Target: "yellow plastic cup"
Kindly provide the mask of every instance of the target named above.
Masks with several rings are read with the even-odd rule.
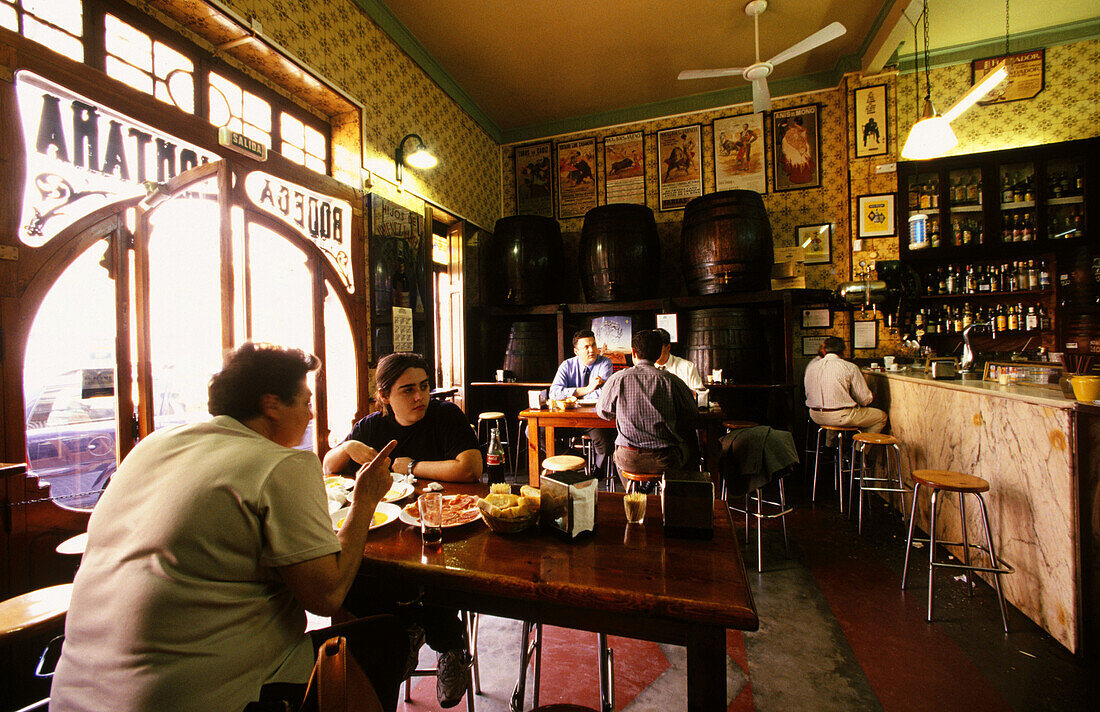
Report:
[[[1070,377],[1071,384],[1076,400],[1080,402],[1092,402],[1100,399],[1100,376],[1084,375]]]

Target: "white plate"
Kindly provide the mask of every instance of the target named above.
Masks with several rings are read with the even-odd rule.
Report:
[[[396,505],[388,503],[380,503],[377,507],[375,513],[375,518],[370,527],[371,530],[384,526],[398,519],[401,514],[401,508]],[[350,507],[345,507],[331,514],[332,523],[334,530],[338,530],[344,519],[347,517]]]
[[[414,491],[414,485],[404,482],[395,482],[391,487],[382,500],[383,503],[397,502],[405,498]],[[347,491],[347,502],[350,503],[354,500],[354,489]]]
[[[471,507],[472,514],[466,520],[442,525],[444,529],[462,526],[480,520],[480,513],[475,503]],[[404,508],[401,507],[399,517],[402,522],[410,525],[419,527],[420,523],[419,516],[415,517],[407,512]],[[443,499],[445,503],[459,495],[444,495]]]

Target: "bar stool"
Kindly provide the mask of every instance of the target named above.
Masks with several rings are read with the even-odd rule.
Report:
[[[569,712],[575,710],[579,712],[597,712],[586,707],[566,704],[539,707],[539,696],[542,643],[542,624],[524,621],[521,642],[520,673],[512,697],[510,706],[511,712],[522,712],[525,697],[527,668],[533,656],[534,663],[533,712]],[[601,706],[600,712],[614,712],[615,706],[613,649],[609,647],[606,633],[598,633],[599,679]]]
[[[778,487],[779,501],[777,502],[765,499],[762,488],[772,483],[767,483],[754,491],[744,494],[744,509],[731,505],[727,505],[732,512],[743,513],[745,517],[746,540],[748,537],[750,516],[756,520],[757,538],[758,573],[762,573],[762,532],[763,520],[779,518],[782,525],[785,547],[788,554],[790,553],[788,533],[785,516],[794,510],[786,506],[783,477],[779,476],[775,481]],[[725,478],[722,479],[723,499],[727,499],[727,483]],[[765,515],[764,509],[765,505],[773,509]],[[750,509],[751,503],[755,503],[756,512]]]
[[[60,622],[67,614],[74,584],[68,583],[31,591],[0,602],[0,642],[6,643],[17,636],[36,633],[46,626]],[[49,642],[41,655],[34,673],[35,677],[50,678],[53,674],[53,667],[59,657],[63,636],[57,636]],[[45,708],[49,702],[48,697],[19,710],[21,712]],[[48,664],[50,669],[46,670]]]
[[[863,492],[896,492],[902,494],[901,502],[903,521],[905,516],[905,495],[911,491],[902,482],[900,463],[900,441],[893,435],[877,433],[857,433],[852,438],[860,453],[860,467],[858,481],[859,512],[858,519],[858,531],[862,531]],[[868,477],[866,465],[866,448],[876,446],[882,446],[884,450],[884,477]],[[894,452],[894,469],[895,479],[890,477],[890,451]],[[851,488],[857,487],[857,478],[853,477]],[[850,490],[849,501],[851,501],[852,495]],[[873,484],[867,487],[868,482]],[[897,485],[893,486],[895,480]]]
[[[638,485],[644,483],[654,483],[654,489],[653,494],[658,494],[665,473],[639,473],[629,472],[620,468],[619,472],[628,483],[627,490],[627,494],[636,491]]]
[[[815,454],[814,475],[813,479],[811,500],[816,502],[816,490],[819,462],[822,446],[822,440],[826,432],[831,431],[836,433],[836,441],[835,445],[836,451],[834,473],[834,480],[839,496],[840,513],[844,513],[843,480],[843,446],[845,434],[850,437],[859,432],[859,428],[850,426],[819,425],[817,435]],[[854,458],[855,452],[854,441],[851,443],[851,456],[849,462],[849,477],[854,476]]]
[[[484,455],[487,450],[490,439],[492,427],[497,427],[501,445],[504,452],[506,472],[514,472],[514,459],[509,450],[511,439],[510,432],[507,420],[503,412],[495,411],[487,411],[478,414],[476,430],[478,439]],[[481,426],[485,423],[484,434]]]
[[[482,695],[477,654],[477,640],[479,617],[477,612],[460,611],[460,616],[466,629],[468,651],[472,661],[471,667],[467,674],[467,690],[465,695],[468,712],[475,712],[474,694]],[[404,702],[411,702],[411,677],[434,676],[438,674],[438,668],[416,668],[404,681]]]
[[[574,455],[557,455],[545,458],[542,462],[542,472],[545,474],[552,472],[581,471],[586,471],[586,462],[584,458]]]
[[[933,616],[933,584],[935,567],[957,568],[993,574],[1004,630],[1008,633],[1006,608],[999,576],[1006,573],[1014,573],[1014,567],[997,557],[994,549],[986,505],[982,493],[990,489],[988,482],[982,478],[958,472],[938,470],[914,470],[911,474],[914,481],[913,498],[901,587],[903,591],[906,586],[908,563],[913,541],[929,542],[929,575],[927,620],[931,623]],[[945,546],[962,546],[964,563],[935,562],[936,532],[936,513],[938,502],[938,494],[942,491],[959,493],[962,542],[937,542]],[[968,543],[964,494],[973,494],[977,499],[980,507],[987,546]],[[915,515],[917,499],[921,486],[931,488],[929,539],[914,539]],[[970,548],[984,551],[990,561],[990,566],[985,567],[970,565]],[[968,574],[966,578],[971,594],[974,584]]]

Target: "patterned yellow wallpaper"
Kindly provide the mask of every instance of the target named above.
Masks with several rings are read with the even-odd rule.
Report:
[[[387,180],[394,180],[393,154],[399,140],[408,133],[418,133],[437,156],[440,164],[429,172],[405,171],[405,184],[409,189],[477,224],[491,228],[499,214],[499,146],[360,9],[350,0],[224,0],[227,6],[244,17],[255,17],[261,22],[264,33],[364,105],[362,154],[365,168]],[[418,201],[403,191],[397,201],[416,209]],[[355,138],[345,147],[344,164],[358,147]],[[379,190],[393,192],[390,185]]]

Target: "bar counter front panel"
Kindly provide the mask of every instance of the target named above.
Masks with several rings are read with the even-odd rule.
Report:
[[[899,373],[865,372],[875,397],[874,404],[888,411],[890,431],[902,442],[902,470],[910,487],[913,469],[951,470],[979,476],[991,484],[985,496],[997,553],[1016,568],[1015,573],[1001,576],[1006,599],[1072,651],[1080,650],[1083,629],[1082,576],[1079,557],[1081,529],[1077,501],[1075,403],[1055,388],[1010,386],[978,381],[935,381],[922,372],[907,371]],[[960,541],[958,495],[940,496],[938,539]],[[978,504],[969,501],[967,509],[970,542],[984,542]],[[923,488],[917,507],[917,526],[928,532],[930,492]],[[911,594],[927,592],[919,576],[910,587]],[[927,561],[927,548],[914,550],[910,556]],[[952,553],[961,556],[961,546]]]

